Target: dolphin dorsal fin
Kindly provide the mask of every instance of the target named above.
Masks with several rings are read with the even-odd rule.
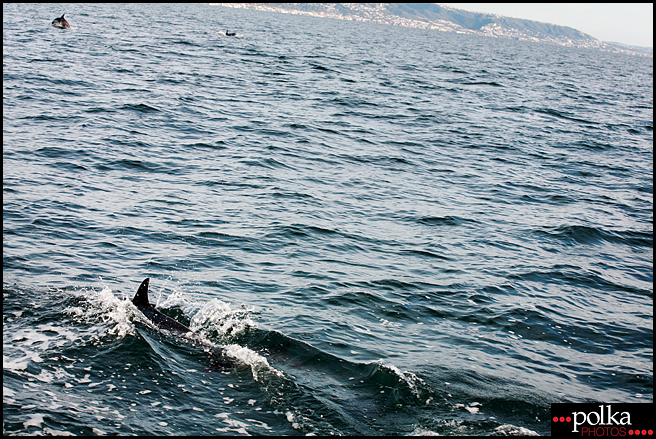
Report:
[[[60,17],[60,19],[64,19],[65,13]]]
[[[132,302],[135,306],[142,307],[151,307],[150,302],[149,304],[148,296],[149,278],[146,278],[141,284]]]

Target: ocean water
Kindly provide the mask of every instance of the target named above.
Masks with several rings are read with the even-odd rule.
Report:
[[[653,59],[603,52],[373,24],[198,5],[50,5],[3,4],[3,434],[297,435],[549,434],[551,402],[653,402]],[[145,277],[151,277],[151,303],[194,330],[199,338],[176,337],[151,327],[129,301]],[[64,12],[73,29],[60,31],[49,23]]]

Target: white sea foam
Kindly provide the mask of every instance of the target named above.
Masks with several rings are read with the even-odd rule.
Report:
[[[221,337],[231,337],[240,334],[248,327],[255,325],[249,316],[252,308],[243,307],[234,309],[227,303],[217,299],[212,299],[201,306],[194,314],[190,324],[190,329],[201,334],[212,334],[217,333]]]
[[[44,415],[42,414],[29,414],[29,420],[24,422],[23,423],[24,427],[26,428],[31,426],[35,427],[40,428],[43,422]]]
[[[495,428],[495,431],[502,434],[507,435],[531,436],[540,436],[537,432],[531,430],[523,427],[519,427],[511,425],[506,424]]]
[[[250,366],[253,376],[256,381],[260,381],[270,376],[283,377],[283,373],[270,366],[266,358],[254,351],[246,347],[235,344],[232,344],[224,347],[225,353],[229,356],[240,361],[245,364]]]

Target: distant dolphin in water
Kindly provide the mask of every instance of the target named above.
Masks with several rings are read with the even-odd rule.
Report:
[[[226,30],[226,31],[225,35],[228,36],[236,36],[236,32],[231,33]]]
[[[141,284],[132,302],[154,325],[161,329],[164,329],[177,334],[184,334],[192,332],[190,329],[173,319],[159,312],[149,303],[148,296],[149,278],[146,278]]]
[[[58,27],[62,29],[70,29],[71,27],[70,25],[64,17],[65,13],[59,18],[57,18],[52,21],[52,25],[56,27]]]

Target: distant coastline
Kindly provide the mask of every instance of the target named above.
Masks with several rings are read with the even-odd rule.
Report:
[[[312,16],[355,21],[359,21],[427,29],[525,41],[543,42],[571,47],[591,48],[616,53],[653,57],[653,48],[646,48],[602,41],[570,27],[485,13],[476,12],[428,3],[277,3],[210,3],[219,6]]]

